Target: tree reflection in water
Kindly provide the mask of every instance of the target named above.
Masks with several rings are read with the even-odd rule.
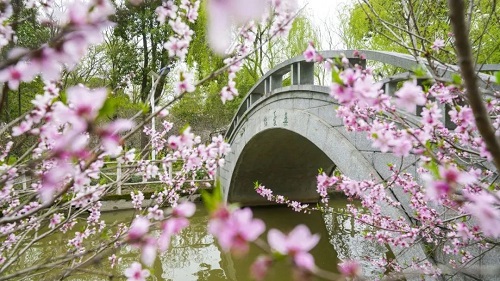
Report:
[[[250,280],[249,266],[262,251],[256,247],[251,247],[247,256],[236,258],[222,252],[215,241],[213,236],[209,234],[207,229],[208,215],[202,204],[197,204],[198,210],[192,218],[190,226],[183,230],[180,235],[173,237],[168,251],[157,258],[151,270],[152,277],[148,280],[180,280],[184,281],[195,280],[220,280],[243,281]],[[368,257],[374,259],[383,258],[386,254],[385,248],[364,239],[361,233],[363,229],[347,216],[336,215],[331,212],[322,216],[318,213],[308,214],[296,213],[285,207],[253,208],[254,216],[264,220],[268,228],[276,228],[284,232],[289,232],[298,224],[306,224],[312,232],[320,234],[321,238],[319,243],[311,252],[315,258],[317,266],[326,270],[336,271],[336,264],[340,261],[348,259],[360,259]],[[124,270],[133,262],[139,260],[139,251],[129,246],[123,246],[117,255],[123,259],[110,273],[109,262],[104,258],[101,263],[94,268],[90,268],[85,272],[81,272],[67,279],[80,281],[95,280],[110,280],[106,276],[96,274],[100,272],[121,276]],[[16,266],[20,268],[33,264],[40,260],[63,254],[69,249],[65,245],[61,245],[61,241],[67,241],[66,237],[74,237],[74,232],[68,232],[36,244],[25,254]],[[291,270],[288,264],[282,262],[275,265],[269,273],[268,280],[292,280]],[[134,215],[134,211],[117,211],[103,214],[102,218],[108,223],[118,223],[124,221],[129,221]],[[364,275],[373,276],[380,272],[366,262],[363,266]],[[346,199],[335,199],[329,203],[338,209],[346,205]],[[59,273],[53,269],[45,274],[45,278]],[[75,229],[83,229],[86,223],[82,221]],[[263,234],[262,239],[266,240],[267,234]]]
[[[367,240],[362,234],[365,229],[365,227],[351,217],[352,216],[342,215],[342,208],[334,207],[330,207],[328,211],[323,214],[325,225],[328,233],[330,243],[334,248],[337,254],[337,258],[341,261],[350,260],[354,260],[359,261],[363,269],[363,275],[368,278],[378,276],[385,271],[384,270],[370,263],[369,260],[378,260],[386,258],[388,252],[387,248],[375,242]]]
[[[215,242],[213,237],[207,232],[208,215],[203,211],[198,211],[191,220],[190,226],[182,231],[180,235],[173,237],[168,252],[160,256],[163,272],[161,278],[167,280],[227,280],[226,275],[220,264],[221,260],[221,253]]]

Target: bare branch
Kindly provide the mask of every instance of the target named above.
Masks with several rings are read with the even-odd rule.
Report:
[[[467,94],[468,99],[475,118],[477,128],[484,140],[487,148],[491,154],[497,171],[500,171],[500,144],[491,123],[491,121],[479,90],[471,48],[469,41],[467,28],[465,20],[465,6],[463,0],[448,0],[448,3],[451,22],[455,36],[455,43],[458,60]]]

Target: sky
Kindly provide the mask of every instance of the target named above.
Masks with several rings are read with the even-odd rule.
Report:
[[[325,24],[334,28],[337,30],[339,29],[340,22],[338,18],[338,14],[346,11],[346,6],[353,5],[355,2],[355,0],[299,0],[299,7],[305,6],[305,10],[306,14],[313,22],[317,28],[324,30],[326,25]],[[337,48],[341,48],[344,46],[341,45],[340,38],[337,37],[334,43],[333,41],[333,46],[337,45]],[[326,49],[326,47],[330,46],[329,42],[322,42],[322,49]]]

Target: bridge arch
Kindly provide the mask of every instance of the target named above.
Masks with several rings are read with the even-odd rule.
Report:
[[[319,168],[328,170],[335,166],[344,174],[354,179],[378,178],[378,172],[374,169],[370,159],[361,152],[371,149],[367,141],[362,142],[358,138],[358,146],[355,138],[345,132],[340,119],[335,116],[333,100],[327,95],[328,88],[315,86],[290,86],[274,93],[274,95],[255,106],[253,110],[243,117],[237,133],[232,140],[232,151],[226,158],[226,165],[220,170],[220,179],[223,187],[225,199],[231,202],[237,202],[247,205],[259,205],[267,202],[253,191],[253,182],[258,181],[272,189],[278,194],[286,195],[290,199],[310,201],[317,199],[315,179]]]
[[[258,133],[250,139],[243,149],[238,159],[233,172],[228,197],[229,201],[253,205],[258,205],[266,202],[252,189],[252,183],[257,179],[262,183],[271,188],[275,194],[280,194],[292,200],[311,201],[317,201],[318,195],[315,191],[315,184],[314,180],[318,167],[330,170],[335,166],[333,162],[325,153],[307,138],[293,131],[277,127],[268,129]],[[270,154],[273,157],[265,157]]]

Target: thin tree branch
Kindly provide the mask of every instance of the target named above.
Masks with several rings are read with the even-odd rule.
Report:
[[[448,0],[450,18],[455,36],[455,44],[460,68],[470,106],[473,112],[477,128],[483,138],[487,148],[491,154],[497,171],[500,171],[500,143],[496,136],[489,117],[488,112],[482,98],[479,88],[474,66],[474,62],[468,36],[467,26],[465,20],[465,6],[463,0]]]

